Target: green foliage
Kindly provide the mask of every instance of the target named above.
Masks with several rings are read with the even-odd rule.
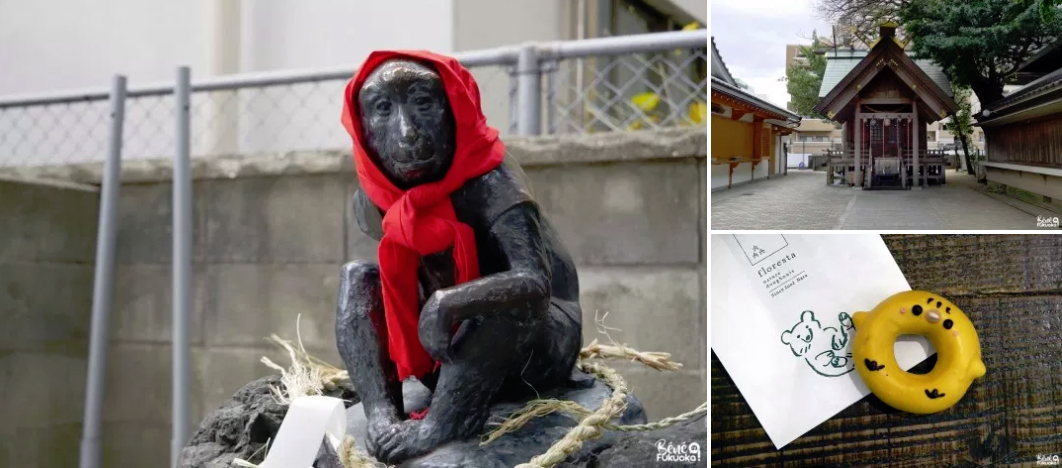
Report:
[[[945,129],[951,131],[957,135],[961,135],[964,137],[971,135],[973,130],[973,126],[972,105],[969,100],[971,93],[971,89],[964,87],[956,87],[954,90],[954,99],[959,108],[958,112],[953,116],[944,124]]]
[[[971,101],[970,103],[971,90],[966,87],[956,87],[954,90],[954,98],[959,108],[957,112],[944,125],[944,129],[952,132],[960,141],[962,146],[968,172],[974,175],[974,170],[970,157],[968,146],[969,139],[973,132],[973,126],[974,122]]]
[[[1059,15],[1058,6],[1062,5],[1062,0],[1043,0],[1041,3],[1041,12],[1044,22],[1049,23],[1056,21]]]
[[[912,0],[899,10],[899,16],[913,40],[913,49],[919,56],[931,59],[942,67],[954,85],[971,88],[981,102],[986,105],[1002,98],[1004,85],[1009,82],[1019,66],[1041,47],[1062,37],[1062,21],[1045,21],[1045,11],[1056,12],[1058,0],[973,0],[967,1],[931,0]]]
[[[807,59],[808,65],[797,64],[792,66],[786,71],[787,91],[790,95],[796,113],[806,117],[821,117],[813,110],[819,99],[818,94],[826,68],[826,56],[820,52],[821,44],[813,31],[813,42],[811,46],[800,46],[801,55]]]

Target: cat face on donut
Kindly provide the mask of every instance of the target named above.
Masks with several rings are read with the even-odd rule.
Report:
[[[904,297],[897,298],[900,305],[895,312],[897,320],[902,320],[897,324],[911,326],[910,321],[921,321],[925,332],[932,332],[939,328],[944,330],[946,334],[957,338],[964,332],[973,332],[972,321],[956,306],[947,299],[931,293],[916,291],[911,291],[903,294]]]
[[[853,317],[857,331],[853,351],[859,374],[870,390],[884,402],[898,409],[912,413],[927,414],[944,410],[960,400],[974,380],[986,374],[976,329],[971,321],[955,304],[939,295],[924,291],[907,291],[890,296],[869,312],[858,312]],[[930,339],[938,354],[937,364],[928,374],[920,375],[909,374],[897,365],[893,351],[894,342],[899,335],[922,335]]]

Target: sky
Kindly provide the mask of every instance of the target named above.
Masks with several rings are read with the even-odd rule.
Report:
[[[770,102],[784,108],[789,99],[785,82],[780,80],[785,74],[785,53],[787,44],[809,43],[814,29],[820,34],[828,36],[830,32],[830,23],[820,18],[814,9],[814,0],[711,0],[710,20],[711,32],[723,60],[733,76],[749,84],[755,94],[765,95]]]

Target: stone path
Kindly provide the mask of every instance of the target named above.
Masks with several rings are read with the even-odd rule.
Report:
[[[844,229],[873,230],[1036,230],[1036,216],[1059,217],[1057,213],[1006,196],[982,193],[973,176],[948,170],[946,185],[929,187],[922,190],[890,191],[866,191],[854,188],[826,186],[824,172],[790,170],[787,176],[711,193],[711,228],[726,230],[769,230],[774,229],[795,230]]]

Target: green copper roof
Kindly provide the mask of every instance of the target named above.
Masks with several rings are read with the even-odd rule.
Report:
[[[823,98],[868,54],[869,50],[839,50],[835,52],[831,50],[826,53],[827,65],[819,92],[818,97]],[[940,67],[928,60],[915,58],[912,54],[908,54],[919,68],[949,96],[953,96],[953,91],[949,81]]]

